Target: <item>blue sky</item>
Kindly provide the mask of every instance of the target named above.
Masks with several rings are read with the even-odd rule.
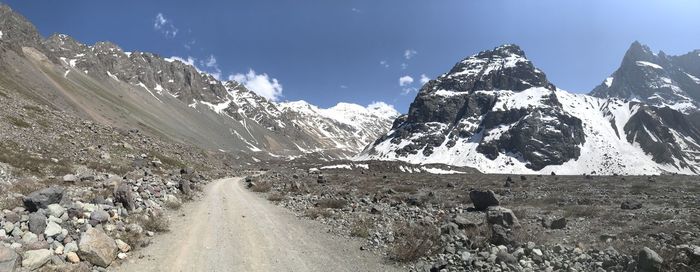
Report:
[[[462,58],[504,43],[518,43],[529,57],[558,87],[577,92],[588,92],[617,68],[627,47],[634,39],[670,54],[681,54],[700,47],[700,1],[595,0],[585,1],[535,0],[487,1],[447,0],[434,1],[416,0],[384,0],[330,1],[314,0],[195,1],[104,1],[0,0],[29,18],[45,37],[55,32],[68,34],[85,43],[107,40],[114,42],[127,51],[149,51],[168,57],[192,58],[200,68],[227,78],[234,75],[279,101],[302,99],[326,108],[342,101],[366,105],[374,101],[385,101],[404,113],[415,96],[413,89],[421,88],[421,74],[433,78],[447,71]]]

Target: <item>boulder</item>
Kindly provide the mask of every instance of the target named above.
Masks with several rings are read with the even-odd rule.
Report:
[[[78,179],[78,177],[72,174],[68,174],[62,177],[64,182],[75,183]]]
[[[78,254],[80,258],[100,267],[108,267],[116,257],[118,249],[115,241],[98,228],[89,228],[81,235],[79,243],[79,250]]]
[[[634,200],[628,200],[621,203],[621,209],[628,210],[633,210],[642,208],[642,203],[638,201]]]
[[[648,248],[649,247],[645,247],[638,253],[637,268],[639,272],[656,272],[660,271],[663,263],[663,259],[654,251]]]
[[[469,195],[471,200],[474,205],[475,209],[481,211],[485,211],[488,207],[493,206],[498,206],[500,203],[496,197],[494,192],[490,190],[484,191],[476,190],[472,190]]]
[[[47,208],[48,205],[56,203],[59,203],[62,198],[64,193],[64,189],[59,187],[53,186],[54,187],[45,188],[41,190],[33,192],[23,198],[24,207],[25,206],[29,212],[34,212],[42,208]]]
[[[547,218],[543,218],[541,221],[543,227],[551,229],[563,229],[567,226],[567,222],[566,218],[562,218],[551,220],[553,219]]]
[[[495,224],[491,226],[491,231],[492,231],[491,235],[490,242],[495,245],[509,245],[513,244],[514,240],[513,234],[510,231],[510,230],[500,225]]]
[[[187,179],[180,179],[178,184],[178,188],[183,195],[188,196],[192,195],[192,189],[191,182]]]
[[[121,182],[116,186],[113,194],[114,196],[114,204],[121,203],[123,207],[130,211],[135,209],[135,201],[133,196],[131,187],[125,182]]]
[[[9,271],[15,271],[15,270],[19,263],[18,259],[19,257],[15,250],[5,246],[1,245],[0,246],[0,271],[4,272]]]
[[[506,227],[516,227],[520,225],[517,218],[511,210],[503,207],[497,206],[488,207],[486,214],[488,224],[493,224],[500,225]]]
[[[34,250],[25,251],[23,255],[22,263],[22,267],[23,267],[29,270],[36,270],[44,265],[50,260],[52,255],[52,251],[47,249],[40,249]]]
[[[90,215],[90,221],[96,223],[96,224],[100,224],[104,223],[108,221],[110,217],[109,213],[103,210],[94,210]]]
[[[59,204],[51,204],[47,206],[48,215],[51,215],[57,218],[60,218],[66,210],[64,207]]]
[[[41,212],[34,212],[29,215],[28,226],[30,231],[35,234],[42,234],[46,228],[47,224],[46,221],[47,219],[45,215]]]
[[[80,259],[78,255],[74,252],[68,252],[70,253],[66,253],[66,260],[72,263],[79,263],[80,261]]]
[[[49,222],[45,229],[44,233],[46,237],[53,237],[58,235],[62,233],[63,230],[61,226],[54,222]]]
[[[550,227],[552,229],[562,229],[566,228],[567,222],[566,218],[558,218],[560,219],[556,219],[551,222]]]

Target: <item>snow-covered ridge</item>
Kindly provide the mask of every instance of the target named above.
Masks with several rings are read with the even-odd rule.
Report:
[[[449,145],[447,139],[427,157],[421,151],[407,156],[400,156],[395,152],[408,144],[412,139],[405,139],[398,143],[384,141],[373,147],[375,154],[365,153],[356,156],[356,160],[398,160],[416,164],[442,163],[451,165],[473,167],[487,173],[537,173],[580,174],[584,173],[607,174],[656,174],[666,172],[693,174],[691,169],[654,162],[651,155],[644,152],[636,141],[629,142],[625,135],[624,127],[639,108],[641,104],[617,99],[603,99],[581,94],[575,94],[562,90],[552,91],[542,88],[533,88],[517,93],[507,90],[483,92],[489,93],[497,97],[493,111],[525,107],[544,107],[541,102],[554,94],[566,113],[581,119],[587,140],[580,146],[582,155],[561,165],[550,165],[538,171],[531,170],[518,154],[501,155],[492,161],[477,151],[478,142],[500,137],[500,132],[504,127],[488,129],[472,137],[459,139],[454,145]],[[648,131],[652,139],[659,137]]]

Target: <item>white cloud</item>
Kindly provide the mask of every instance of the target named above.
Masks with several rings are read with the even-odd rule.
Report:
[[[414,81],[415,80],[411,77],[407,75],[399,78],[399,85],[403,87],[403,86],[407,86],[413,83]]]
[[[340,85],[340,88],[345,89],[349,88],[348,87],[347,85]]]
[[[361,13],[361,10],[353,7],[351,10],[353,12],[357,13]]]
[[[172,21],[166,18],[162,13],[158,13],[155,18],[153,26],[155,30],[162,32],[165,36],[167,38],[173,38],[177,35],[179,30],[175,26],[172,22]]]
[[[401,66],[402,69],[405,70],[407,68],[408,64],[404,63],[402,63]]]
[[[405,95],[406,95],[413,92],[415,92],[419,89],[412,87],[402,88],[402,93],[400,94]]]
[[[430,77],[429,79],[425,74],[421,74],[420,78],[420,82],[421,84],[425,84],[429,82],[430,81]]]
[[[208,74],[212,76],[217,80],[221,80],[221,71],[217,64],[216,59],[213,55],[211,55],[206,61],[197,59],[190,56],[189,55],[186,59],[178,56],[173,56],[168,58],[164,58],[165,61],[171,62],[175,61],[179,61],[187,65],[193,66],[199,73],[204,73]]]
[[[404,52],[404,58],[407,60],[409,60],[415,56],[418,52],[416,50],[410,49],[406,49]]]
[[[390,66],[386,60],[383,60],[378,63],[385,68],[389,68]]]
[[[230,75],[227,79],[236,81],[242,84],[247,88],[259,95],[264,97],[269,100],[274,101],[278,101],[282,94],[283,87],[276,78],[270,78],[266,73],[258,74],[253,70],[251,68],[247,74],[240,74]]]
[[[182,58],[177,56],[173,56],[169,58],[164,58],[165,61],[171,62],[176,61],[176,60],[188,65],[195,66],[196,59],[190,56],[187,57],[187,59]]]

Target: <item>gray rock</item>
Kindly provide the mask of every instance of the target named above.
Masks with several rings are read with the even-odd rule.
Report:
[[[486,215],[487,217],[487,222],[490,224],[497,224],[506,227],[515,227],[520,225],[517,218],[511,210],[503,207],[497,206],[488,207]]]
[[[488,207],[493,206],[498,206],[500,203],[496,197],[494,192],[490,190],[484,191],[476,190],[472,190],[469,195],[471,200],[474,205],[475,209],[481,211],[485,211]]]
[[[26,207],[29,212],[34,212],[42,208],[47,208],[48,205],[56,203],[59,203],[62,198],[64,193],[64,189],[59,187],[54,186],[37,191],[31,193],[23,199],[24,206]]]
[[[82,260],[86,260],[95,265],[103,267],[109,266],[116,257],[118,249],[114,240],[108,236],[101,230],[97,228],[90,228],[81,235],[79,243],[79,250],[78,254]]]
[[[0,271],[5,272],[10,272],[15,270],[19,263],[18,259],[19,257],[15,250],[4,246],[5,245],[0,245]]]
[[[47,219],[45,215],[41,212],[34,212],[29,215],[29,219],[28,223],[29,229],[32,233],[38,234],[42,234],[46,228],[47,224],[46,221]]]
[[[78,180],[78,177],[72,174],[68,174],[64,176],[63,177],[63,181],[66,182],[74,183],[75,182]]]
[[[638,254],[637,264],[637,268],[639,272],[656,272],[660,271],[663,263],[663,259],[654,251],[648,248],[649,247],[644,247]]]
[[[47,208],[48,214],[57,218],[60,218],[66,210],[67,209],[63,208],[60,204],[51,204],[47,206]]]
[[[94,210],[90,215],[90,220],[96,222],[94,223],[100,224],[104,223],[108,221],[110,217],[109,213],[103,210]]]
[[[52,254],[51,250],[45,249],[39,249],[37,250],[30,250],[23,253],[22,267],[23,267],[29,270],[35,270],[39,268],[48,263],[51,258]]]
[[[192,189],[191,182],[187,179],[180,179],[178,184],[178,188],[183,195],[188,196],[192,195]]]
[[[49,222],[45,229],[44,233],[46,237],[53,237],[58,235],[62,233],[63,230],[61,226],[54,222]]]
[[[513,244],[514,240],[514,238],[512,234],[509,230],[502,226],[497,224],[491,226],[491,232],[492,230],[490,241],[492,243],[495,245],[508,245]]]
[[[114,204],[121,203],[123,207],[130,211],[134,210],[136,206],[131,187],[125,182],[121,182],[115,189],[113,194],[114,196]]]
[[[621,203],[621,209],[628,210],[633,210],[642,208],[642,203],[638,201],[634,200],[628,200]]]
[[[567,222],[566,218],[558,218],[560,219],[553,220],[550,225],[550,228],[553,229],[561,229],[566,228]]]

